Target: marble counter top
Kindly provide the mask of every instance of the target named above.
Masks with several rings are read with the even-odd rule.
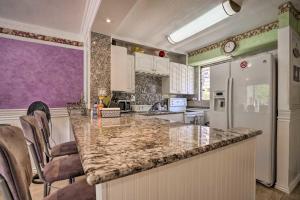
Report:
[[[88,183],[92,185],[101,183],[164,165],[220,148],[261,134],[261,131],[243,128],[237,128],[226,131],[219,130],[203,126],[182,124],[180,123],[172,123],[167,120],[152,118],[148,119],[140,118],[139,115],[132,114],[124,116],[120,118],[104,119],[93,119],[76,114],[72,114],[70,117],[74,133],[85,174],[86,174]]]

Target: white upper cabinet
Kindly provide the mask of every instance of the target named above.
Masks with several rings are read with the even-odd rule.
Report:
[[[182,80],[181,71],[181,66],[182,65],[178,64],[175,66],[174,64],[175,69],[174,67],[174,73],[175,73],[173,77],[171,77],[175,80],[173,80],[173,84],[176,85],[173,87],[176,87],[176,91],[175,94],[181,94],[181,90],[182,84],[181,85]]]
[[[189,70],[187,66],[185,65],[172,62],[170,62],[170,76],[168,77],[164,77],[163,80],[163,87],[162,85],[163,93],[166,94],[187,94],[189,93],[188,88],[189,88],[189,84],[193,83],[195,81],[189,79]],[[193,90],[193,88],[189,89],[192,90]]]
[[[138,72],[153,74],[164,76],[168,76],[170,72],[169,71],[169,58],[164,58],[141,53],[135,52],[135,70]]]
[[[194,78],[195,74],[195,70],[194,67],[188,66],[187,81],[187,94],[194,94],[194,86],[195,76]]]
[[[134,64],[134,60],[133,56],[131,56],[127,55],[127,48],[118,46],[111,45],[111,90],[113,91],[134,92],[134,84],[135,77]]]
[[[170,78],[169,76],[170,86],[169,93],[177,94],[180,90],[179,84],[180,82],[180,77],[177,75],[179,75],[178,71],[180,68],[180,64],[171,62],[170,65]]]
[[[154,67],[154,61],[153,56],[141,53],[135,52],[135,70],[138,72],[150,73],[154,73],[155,72]]]
[[[181,79],[181,85],[180,94],[187,94],[187,83],[188,79],[187,75],[188,69],[186,65],[180,64],[180,68],[181,72],[180,71]]]
[[[168,76],[170,73],[169,63],[169,58],[166,58],[154,56],[154,69],[155,73],[163,76]]]
[[[135,75],[134,56],[132,55],[127,55],[127,66],[128,74],[127,72],[128,80],[128,92],[130,92],[134,93],[135,91]]]
[[[183,64],[181,64],[170,62],[170,76],[168,77],[163,78],[163,84],[162,88],[164,94],[194,94],[194,80],[195,82],[194,73],[194,68]]]

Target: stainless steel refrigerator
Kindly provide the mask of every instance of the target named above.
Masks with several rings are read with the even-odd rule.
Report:
[[[273,185],[275,180],[275,147],[276,125],[276,69],[275,60],[271,53],[265,53],[230,62],[216,65],[210,67],[210,126],[212,127],[225,129],[235,127],[243,127],[263,130],[263,134],[257,137],[256,164],[256,179],[266,185],[269,186]]]

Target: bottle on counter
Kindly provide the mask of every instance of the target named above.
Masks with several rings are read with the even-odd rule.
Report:
[[[92,118],[96,118],[98,113],[98,109],[97,111],[98,107],[98,105],[96,101],[93,105],[92,112]]]
[[[104,109],[103,99],[104,97],[103,96],[99,96],[98,100],[97,111],[99,118],[101,115],[101,111],[103,107]]]

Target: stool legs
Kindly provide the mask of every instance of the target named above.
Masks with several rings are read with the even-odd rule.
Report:
[[[48,196],[50,194],[51,188],[51,184],[49,183],[44,183],[44,197]]]

